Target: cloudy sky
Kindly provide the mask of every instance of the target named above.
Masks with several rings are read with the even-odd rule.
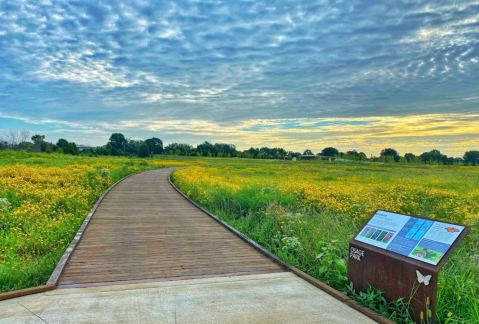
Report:
[[[402,153],[411,152],[418,153],[435,147],[449,155],[461,155],[467,149],[479,149],[479,2],[475,1],[326,1],[239,1],[186,0],[182,1],[100,1],[0,0],[0,133],[12,129],[44,134],[51,142],[63,137],[81,144],[104,144],[112,132],[121,132],[132,138],[160,137],[167,143],[175,141],[196,144],[205,140],[234,143],[240,148],[252,146],[280,146],[293,150],[311,149],[316,152],[329,144],[345,150],[354,148],[377,154],[381,148],[392,146]]]

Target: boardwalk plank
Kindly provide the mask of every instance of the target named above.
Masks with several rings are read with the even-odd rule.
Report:
[[[159,169],[141,173],[126,179],[107,194],[97,209],[82,239],[73,253],[59,280],[59,286],[88,286],[146,280],[156,281],[198,278],[217,276],[268,273],[283,271],[281,267],[217,223],[189,202],[172,188],[167,179],[171,169]]]

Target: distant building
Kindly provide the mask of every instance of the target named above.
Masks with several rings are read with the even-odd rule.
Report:
[[[314,160],[316,157],[316,155],[312,154],[304,154],[300,156],[302,160]]]
[[[81,151],[93,148],[92,146],[84,145],[77,145],[78,150]]]

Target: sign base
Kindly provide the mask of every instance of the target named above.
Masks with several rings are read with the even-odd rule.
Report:
[[[349,251],[348,278],[353,284],[354,289],[358,291],[366,291],[370,286],[378,289],[383,292],[386,298],[390,300],[396,300],[403,297],[404,302],[409,303],[413,318],[418,323],[425,322],[430,323],[434,323],[438,273],[436,267],[398,255],[393,254],[361,242],[351,241],[349,247]]]

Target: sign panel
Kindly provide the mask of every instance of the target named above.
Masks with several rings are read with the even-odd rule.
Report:
[[[362,242],[418,260],[419,260],[436,266],[465,228],[462,226],[426,219],[408,216],[385,211],[377,211],[356,237],[355,240]]]

